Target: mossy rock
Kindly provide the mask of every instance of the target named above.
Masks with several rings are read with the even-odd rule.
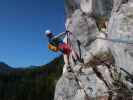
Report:
[[[88,64],[93,67],[100,65],[106,65],[104,64],[113,65],[115,62],[113,56],[111,53],[112,52],[101,52],[96,55],[93,55],[92,59],[90,60]]]

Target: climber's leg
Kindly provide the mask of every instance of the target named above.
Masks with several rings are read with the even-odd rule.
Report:
[[[69,65],[64,64],[63,70],[63,74],[67,72],[67,66]]]
[[[65,62],[63,70],[63,74],[66,72],[71,72],[71,69],[69,60],[69,56],[65,54],[64,55],[64,64]]]
[[[69,56],[65,54],[64,55],[64,61],[65,65],[69,65],[70,64],[69,60]]]
[[[70,46],[68,44],[64,43],[63,43],[59,45],[59,48],[62,53],[63,53],[64,57],[64,63],[68,65],[70,64],[69,61],[69,56],[71,52]]]
[[[71,69],[69,57],[69,55],[64,54],[64,58],[65,66],[64,64],[65,69],[64,67],[64,72],[68,71],[69,72],[73,71]]]
[[[63,69],[63,73],[67,72],[65,71],[70,71],[70,63],[69,58],[71,51],[71,49],[69,45],[63,42],[63,43],[59,45],[59,48],[60,50],[63,54],[64,58],[64,62],[65,64]]]
[[[64,61],[65,65],[64,63],[63,73],[68,72],[70,72],[70,67],[69,54],[66,54],[66,52],[63,53]]]
[[[64,59],[64,64],[65,62],[63,69],[63,75],[66,71],[67,73],[67,67],[69,64],[68,56],[65,54],[63,55]]]

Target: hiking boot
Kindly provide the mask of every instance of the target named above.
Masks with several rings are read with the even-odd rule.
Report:
[[[67,66],[67,71],[70,72],[72,72],[72,69],[70,65]]]

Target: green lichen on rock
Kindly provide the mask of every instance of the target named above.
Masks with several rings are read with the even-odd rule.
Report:
[[[88,64],[91,66],[105,65],[106,64],[111,65],[115,63],[113,56],[111,53],[112,52],[101,52],[95,55],[92,55],[92,59],[90,60]]]

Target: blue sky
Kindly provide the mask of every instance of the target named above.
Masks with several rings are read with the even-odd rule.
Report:
[[[32,65],[39,65],[46,64],[57,56],[59,55],[48,50],[47,47],[47,41],[46,37],[43,36],[43,32],[47,29],[51,29],[54,33],[58,33],[64,31],[65,14],[64,11],[64,0],[0,0],[0,61],[4,62],[14,67],[24,67]]]

